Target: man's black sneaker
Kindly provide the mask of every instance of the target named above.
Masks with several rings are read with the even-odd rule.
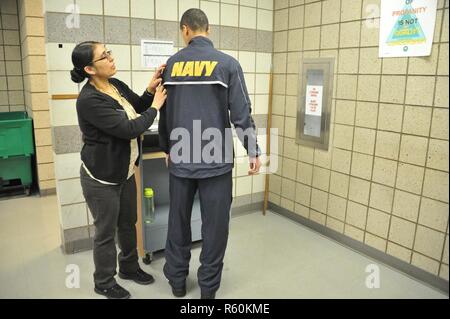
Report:
[[[142,285],[146,285],[150,284],[154,282],[154,280],[153,276],[143,271],[143,270],[139,268],[136,273],[131,274],[119,272],[118,276],[122,279],[128,280],[132,280],[137,283]]]
[[[112,287],[107,289],[103,289],[96,287],[95,287],[94,291],[98,294],[105,296],[109,299],[129,299],[131,295],[130,294],[129,292],[119,285],[117,284]]]
[[[201,292],[201,299],[215,299],[215,292],[211,293]]]
[[[171,285],[173,295],[176,297],[184,297],[186,294],[186,284],[185,284],[181,287],[175,287],[169,282],[170,287]]]

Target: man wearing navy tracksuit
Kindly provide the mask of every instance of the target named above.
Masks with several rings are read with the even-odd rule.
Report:
[[[219,288],[228,236],[230,210],[232,198],[233,140],[229,134],[232,122],[239,138],[248,152],[250,163],[249,174],[257,174],[260,167],[260,151],[256,141],[256,129],[251,114],[251,106],[241,66],[237,60],[215,49],[212,42],[207,37],[209,28],[207,16],[200,9],[190,9],[184,13],[180,22],[181,31],[187,47],[181,50],[169,59],[163,75],[163,80],[167,93],[166,106],[161,109],[159,125],[160,146],[167,155],[168,166],[170,174],[170,206],[168,232],[165,252],[166,260],[164,271],[175,296],[180,297],[186,295],[186,279],[189,269],[191,242],[191,232],[190,225],[193,200],[198,189],[201,209],[203,243],[200,258],[201,265],[198,270],[198,282],[201,289],[201,299],[213,299]],[[183,139],[184,133],[189,133],[188,138]],[[243,130],[247,134],[239,134]]]

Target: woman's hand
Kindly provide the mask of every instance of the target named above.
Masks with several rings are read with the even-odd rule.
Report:
[[[166,64],[162,64],[156,71],[153,76],[147,88],[147,91],[154,95],[156,91],[156,89],[160,84],[162,82],[162,78],[161,76],[166,66]]]
[[[163,105],[166,99],[167,95],[167,94],[166,90],[163,85],[159,85],[156,89],[153,100],[152,107],[156,108],[159,111]]]

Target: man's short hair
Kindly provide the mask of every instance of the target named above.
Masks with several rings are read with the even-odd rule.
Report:
[[[180,23],[180,29],[182,29],[183,25],[185,25],[195,32],[198,31],[208,31],[209,25],[208,19],[206,15],[202,10],[195,8],[191,8],[184,12],[184,13],[181,18]]]

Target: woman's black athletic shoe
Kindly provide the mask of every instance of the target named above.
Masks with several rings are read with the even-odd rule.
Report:
[[[96,287],[94,289],[96,293],[105,296],[109,299],[129,299],[131,295],[130,294],[129,292],[119,285],[117,284],[112,287],[107,289],[103,289]]]
[[[143,270],[139,268],[136,273],[131,274],[119,272],[118,276],[122,279],[128,280],[132,280],[137,283],[142,285],[146,285],[150,284],[154,282],[154,280],[153,276],[143,271]]]

